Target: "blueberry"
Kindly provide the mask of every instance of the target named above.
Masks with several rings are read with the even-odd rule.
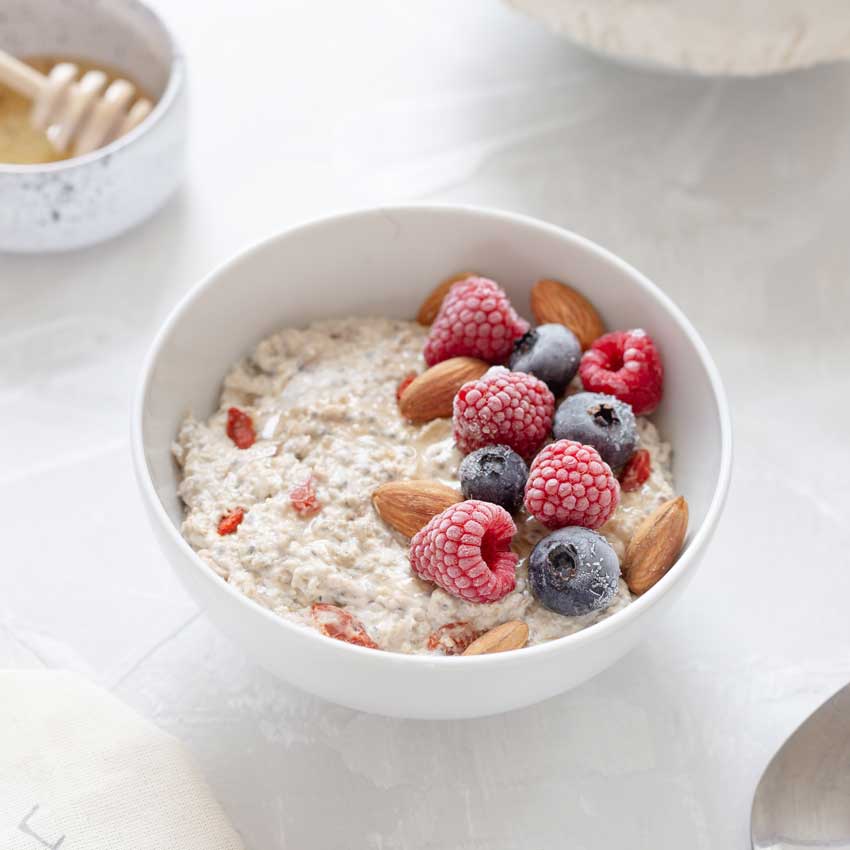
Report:
[[[581,346],[575,334],[562,324],[543,324],[529,331],[516,342],[514,350],[509,360],[510,370],[530,373],[546,383],[557,398],[563,392],[576,373],[581,359]]]
[[[567,397],[558,407],[554,420],[553,431],[556,440],[568,439],[594,447],[616,474],[634,454],[638,440],[636,421],[631,406],[613,396],[599,393],[582,392]]]
[[[566,527],[556,531],[543,539],[532,550],[528,565],[528,574],[531,591],[541,604],[552,611],[567,616],[578,616],[608,607],[617,593],[620,570],[618,558],[612,547],[600,534],[582,527]]]
[[[478,449],[465,457],[459,468],[459,477],[464,498],[485,501],[499,505],[511,513],[515,512],[523,502],[524,490],[528,474],[528,467],[521,457],[509,447],[502,445],[493,445]]]

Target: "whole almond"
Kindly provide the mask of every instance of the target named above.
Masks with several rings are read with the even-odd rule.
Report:
[[[528,640],[529,630],[527,624],[522,621],[514,620],[500,625],[490,630],[472,642],[463,653],[464,656],[497,653],[521,648],[525,646]]]
[[[551,323],[563,324],[571,330],[579,340],[583,350],[589,348],[593,341],[606,332],[602,321],[593,305],[580,293],[567,285],[551,279],[544,279],[537,282],[531,290],[531,307],[538,324]]]
[[[442,417],[451,417],[454,396],[463,384],[481,377],[491,367],[485,361],[469,357],[454,357],[438,363],[414,379],[404,390],[399,401],[399,408],[403,417],[415,422],[423,422]]]
[[[643,594],[662,578],[677,559],[685,539],[688,523],[688,506],[686,500],[681,496],[666,502],[645,518],[637,528],[627,546],[622,566],[622,573],[632,593],[636,595]]]
[[[372,494],[373,506],[383,521],[406,536],[411,537],[427,524],[429,520],[453,504],[463,501],[461,494],[452,488],[435,481],[421,480],[407,480],[387,483],[378,487]]]
[[[453,284],[471,277],[476,276],[476,272],[462,272],[448,278],[443,281],[430,293],[422,304],[417,315],[417,322],[422,325],[426,326],[432,324],[438,313],[445,296]]]

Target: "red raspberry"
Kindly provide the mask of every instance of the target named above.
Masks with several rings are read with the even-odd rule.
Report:
[[[464,384],[454,397],[453,408],[454,438],[459,451],[467,454],[479,448],[496,444],[506,445],[524,457],[529,457],[543,444],[551,431],[554,409],[554,396],[545,383],[530,374],[510,371],[502,367],[493,367],[481,379]]]
[[[241,507],[235,509],[224,515],[220,518],[217,529],[219,535],[223,536],[235,533],[244,518],[244,511]]]
[[[651,473],[651,460],[649,451],[645,449],[638,449],[632,456],[623,469],[620,475],[620,481],[621,489],[625,492],[631,492],[639,490],[642,485],[647,481]]]
[[[316,491],[316,480],[311,474],[303,483],[294,487],[290,494],[290,500],[293,507],[297,514],[304,517],[310,516],[320,511],[322,506],[318,499]]]
[[[410,561],[414,573],[423,579],[434,582],[447,592],[466,601],[477,603],[488,603],[497,601],[513,590],[516,582],[515,570],[519,557],[509,549],[516,527],[509,513],[499,506],[484,501],[468,500],[451,506],[436,516],[412,538],[410,546]]]
[[[583,355],[578,372],[586,390],[613,395],[631,405],[636,416],[651,413],[661,401],[663,384],[663,369],[658,351],[651,337],[642,330],[612,332],[599,337]]]
[[[253,445],[256,438],[252,420],[250,416],[239,409],[231,406],[228,410],[226,433],[238,448],[242,449],[246,449]]]
[[[504,291],[494,281],[479,277],[470,277],[454,284],[444,299],[426,341],[423,354],[429,367],[454,356],[472,356],[497,364],[503,363],[512,352],[514,341],[525,334],[529,328],[528,322],[517,315]]]
[[[593,447],[569,440],[560,440],[546,446],[535,458],[530,469],[525,491],[525,506],[529,513],[550,529],[576,525],[593,529],[600,528],[613,514],[619,502],[620,486],[610,468]]]
[[[332,638],[364,647],[375,649],[379,648],[369,635],[361,622],[348,612],[337,606],[326,603],[313,603],[311,610],[311,615],[316,628],[325,635]]]

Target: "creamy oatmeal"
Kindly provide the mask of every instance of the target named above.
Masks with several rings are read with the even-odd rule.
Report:
[[[240,591],[280,615],[309,626],[311,604],[325,601],[342,607],[358,618],[381,649],[410,653],[426,653],[429,634],[446,623],[466,620],[482,631],[514,618],[528,623],[530,645],[573,633],[624,608],[632,598],[622,578],[614,601],[606,610],[569,618],[543,608],[528,590],[525,560],[533,545],[549,532],[523,511],[518,515],[514,549],[521,555],[515,590],[491,605],[468,603],[412,575],[407,539],[387,526],[374,511],[370,496],[381,483],[406,479],[434,479],[458,487],[456,473],[461,457],[453,445],[449,418],[418,425],[405,422],[397,411],[396,386],[408,373],[424,369],[421,353],[427,330],[414,322],[360,318],[317,322],[305,329],[285,329],[260,343],[252,356],[239,363],[225,379],[218,412],[204,423],[189,416],[182,425],[173,452],[183,472],[179,491],[187,509],[181,533],[215,572]],[[620,558],[637,523],[658,505],[673,497],[669,448],[648,418],[638,417],[640,445],[651,453],[652,476],[637,492],[623,492],[616,514],[600,529]],[[252,416],[258,440],[248,449],[238,449],[225,432],[229,407],[236,406]],[[306,518],[295,511],[289,493],[313,476],[322,510]],[[239,506],[245,513],[237,534],[219,535],[218,520]]]

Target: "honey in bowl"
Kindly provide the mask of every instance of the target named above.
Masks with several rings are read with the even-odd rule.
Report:
[[[32,105],[31,101],[0,83],[0,163],[13,164],[40,164],[66,160],[73,156],[70,148],[63,152],[57,152],[44,132],[33,127],[30,120]],[[74,57],[41,56],[28,57],[24,60],[35,69],[46,74],[59,62],[72,62],[79,67],[79,77],[91,70],[101,70],[107,77],[107,85],[117,78],[126,79],[137,88],[137,97],[153,98],[124,72]]]

